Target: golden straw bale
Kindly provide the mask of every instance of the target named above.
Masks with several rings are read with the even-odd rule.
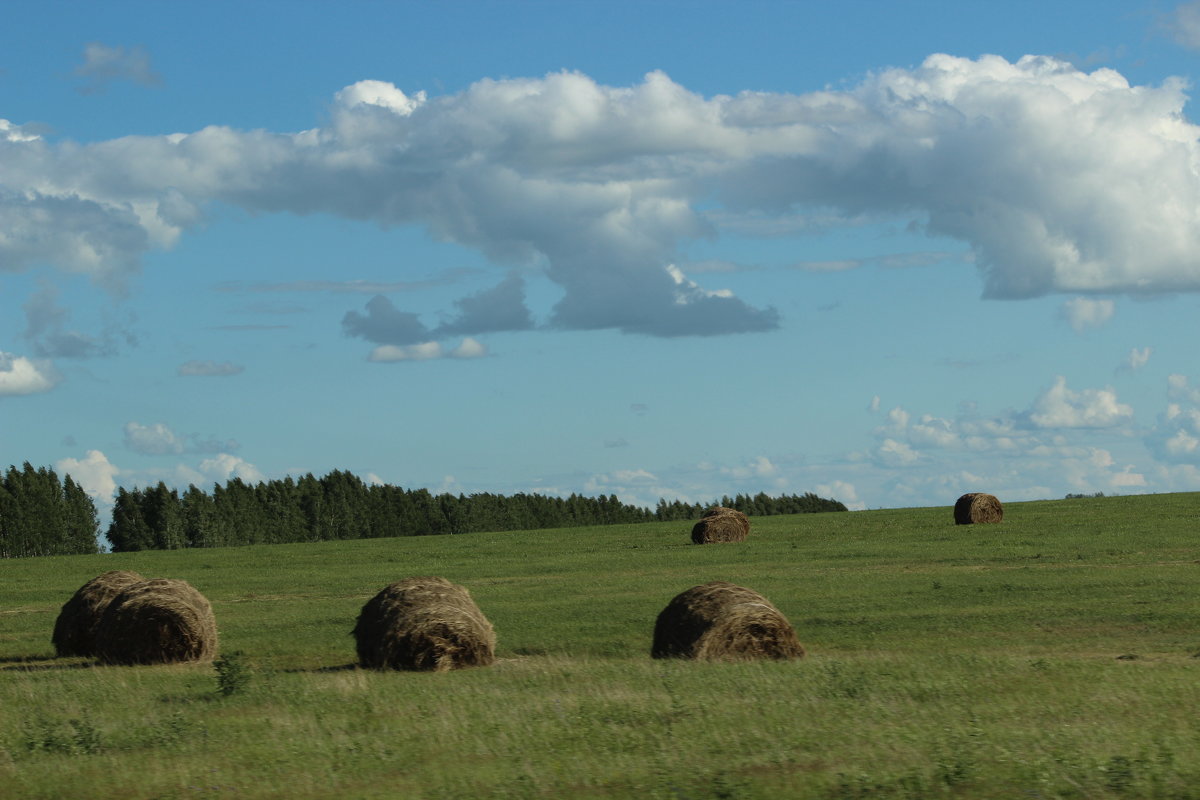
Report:
[[[732,508],[718,506],[709,509],[693,527],[691,534],[692,542],[698,544],[724,542],[741,542],[748,536],[750,528],[749,520],[745,514]]]
[[[59,657],[74,656],[95,656],[95,631],[102,615],[113,599],[125,589],[145,579],[134,571],[112,570],[101,574],[85,583],[62,607],[56,620],[52,635],[52,642]]]
[[[957,501],[954,508],[954,518],[957,525],[981,523],[1000,523],[1003,518],[1003,509],[999,500],[991,494],[979,493],[969,493],[961,496]]]
[[[694,587],[674,597],[658,616],[655,626],[651,654],[653,658],[687,658],[705,660],[795,659],[806,653],[789,622],[766,598],[750,589],[726,582],[716,581]]]
[[[140,582],[127,588],[114,598],[102,616],[96,631],[96,654],[104,662],[114,664],[148,664],[211,660],[216,653],[218,640],[215,618],[209,601],[185,580],[154,579]]]
[[[384,588],[363,606],[353,631],[360,664],[365,668],[428,671],[442,671],[475,666],[486,666],[493,663],[496,638],[491,624],[477,606],[466,589],[441,577],[413,577],[393,583]]]

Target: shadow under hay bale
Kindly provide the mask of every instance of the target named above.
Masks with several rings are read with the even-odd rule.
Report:
[[[367,668],[425,671],[441,671],[493,664],[496,639],[492,626],[474,602],[467,589],[440,577],[415,577],[393,583],[384,588],[363,606],[353,631],[360,665]]]
[[[62,607],[56,620],[51,640],[59,657],[95,655],[95,633],[101,617],[112,600],[125,589],[144,580],[140,574],[131,571],[113,570],[101,574],[85,583]]]
[[[788,620],[766,598],[750,589],[726,582],[717,581],[693,587],[673,598],[658,616],[655,626],[651,654],[653,658],[685,658],[705,660],[795,659],[806,654]]]
[[[749,534],[750,524],[745,514],[734,509],[719,506],[709,509],[693,527],[691,535],[692,542],[696,544],[743,541]]]
[[[993,495],[982,493],[969,493],[961,496],[957,501],[954,508],[954,517],[956,525],[962,525],[980,523],[1000,523],[1003,518],[1003,511],[1000,501]]]
[[[218,637],[215,619],[209,601],[186,581],[170,579],[153,579],[134,584],[115,597],[103,614],[96,631],[96,655],[107,664],[151,664],[211,660],[216,653]]]

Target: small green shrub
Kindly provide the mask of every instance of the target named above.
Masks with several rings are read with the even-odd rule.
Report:
[[[214,662],[214,668],[216,672],[218,689],[219,694],[226,697],[245,691],[251,681],[252,671],[243,652],[239,650],[224,654]]]

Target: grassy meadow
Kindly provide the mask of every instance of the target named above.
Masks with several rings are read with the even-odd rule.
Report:
[[[1001,525],[954,526],[949,507],[753,518],[750,539],[740,544],[693,546],[685,523],[31,559],[0,560],[0,797],[8,798],[688,798],[1200,798],[1200,493],[1006,504]],[[54,659],[50,636],[59,608],[83,582],[110,568],[187,580],[209,598],[217,616],[225,662],[157,667],[101,667],[86,659]],[[497,663],[492,667],[436,674],[356,670],[350,630],[363,603],[391,580],[438,574],[466,586],[498,632]],[[709,580],[728,580],[763,593],[791,620],[809,656],[785,663],[698,663],[649,659],[654,617],[676,593]]]

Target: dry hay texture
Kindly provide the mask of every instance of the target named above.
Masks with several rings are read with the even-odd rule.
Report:
[[[140,574],[130,571],[114,570],[103,573],[88,581],[63,605],[55,623],[51,639],[58,657],[95,655],[95,635],[97,626],[104,611],[115,597],[128,587],[145,580]]]
[[[694,544],[743,541],[749,534],[750,524],[746,515],[739,511],[726,507],[719,506],[709,509],[693,527],[691,535]]]
[[[726,582],[717,581],[693,587],[673,598],[658,616],[655,626],[651,654],[653,658],[688,658],[702,660],[794,659],[805,656],[804,649],[786,618],[766,598],[750,589]]]
[[[961,496],[957,501],[954,508],[954,517],[956,525],[962,525],[980,523],[1000,523],[1003,518],[1003,511],[1000,501],[993,495],[982,493],[969,493]]]
[[[363,606],[353,631],[360,665],[367,668],[424,671],[441,671],[493,664],[496,639],[492,626],[474,602],[467,589],[440,577],[413,577],[393,583],[384,588]]]
[[[211,660],[216,653],[218,637],[215,619],[209,601],[185,580],[154,579],[140,582],[127,588],[113,599],[102,616],[96,631],[96,654],[102,661],[112,664],[151,664]]]

